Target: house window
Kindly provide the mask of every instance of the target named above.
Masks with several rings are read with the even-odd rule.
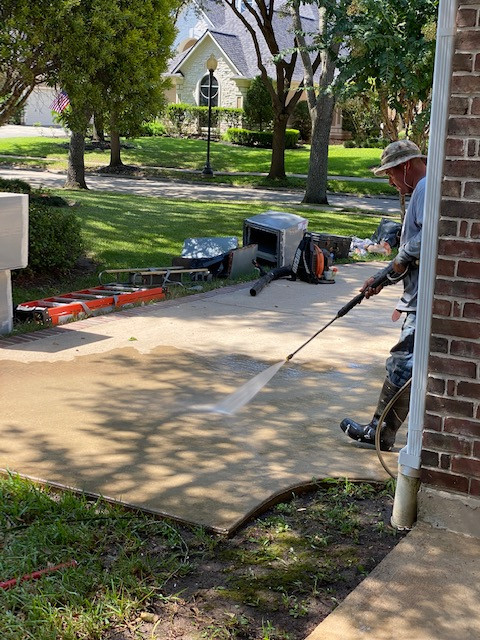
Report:
[[[210,79],[210,75],[206,74],[202,79],[200,85],[199,106],[208,106],[209,102]],[[212,107],[218,106],[218,82],[214,75],[212,81],[212,86],[211,103]]]

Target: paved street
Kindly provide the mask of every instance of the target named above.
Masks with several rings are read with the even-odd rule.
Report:
[[[211,201],[257,201],[270,203],[277,208],[282,205],[300,205],[303,193],[299,191],[283,191],[277,192],[272,190],[234,187],[226,185],[178,182],[169,180],[124,178],[116,176],[96,175],[88,175],[86,181],[90,189],[102,191],[112,191],[147,196],[153,196],[177,199],[189,199]],[[389,214],[399,214],[398,200],[394,198],[360,197],[336,194],[330,194],[329,199],[330,206],[344,208],[357,208],[361,210]],[[62,188],[65,182],[65,174],[53,172],[0,167],[0,177],[12,179],[16,178],[24,180],[37,187]],[[313,208],[321,205],[301,205],[308,208]]]

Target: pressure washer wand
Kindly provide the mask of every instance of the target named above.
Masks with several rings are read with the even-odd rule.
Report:
[[[356,306],[362,302],[365,297],[365,291],[362,291],[340,309],[337,313],[335,317],[313,335],[304,343],[292,353],[286,357],[286,361],[290,361],[295,355],[328,327],[337,319],[344,316]],[[378,287],[396,283],[405,277],[407,270],[400,274],[396,273],[393,268],[391,261],[386,267],[373,277],[373,279],[368,288],[372,288],[374,289]]]
[[[249,402],[271,379],[285,363],[289,361],[302,349],[329,326],[337,319],[345,315],[365,298],[365,292],[362,291],[337,312],[336,316],[325,325],[285,359],[273,365],[262,371],[234,392],[220,402],[213,406],[209,405],[196,406],[195,410],[219,413],[230,415],[234,414],[237,410]],[[375,276],[368,287],[375,288],[388,284],[392,284],[403,278],[406,273],[396,274],[392,267],[392,262],[389,265]]]

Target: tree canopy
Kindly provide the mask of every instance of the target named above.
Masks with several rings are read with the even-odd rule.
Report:
[[[342,64],[341,79],[346,85],[347,93],[353,95],[373,93],[378,95],[384,126],[384,134],[393,141],[398,138],[400,118],[412,138],[417,136],[419,143],[424,133],[424,125],[428,125],[428,108],[430,103],[435,50],[436,22],[439,0],[417,0],[413,3],[407,0],[352,0],[347,11],[350,21]]]

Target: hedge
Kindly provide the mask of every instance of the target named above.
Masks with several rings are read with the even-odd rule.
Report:
[[[166,121],[170,124],[178,135],[183,135],[190,126],[196,126],[197,128],[206,127],[208,124],[208,106],[199,106],[186,103],[170,103],[166,108],[165,117]],[[229,126],[237,126],[241,123],[243,116],[243,109],[238,108],[212,107],[211,127],[217,127],[223,122]]]
[[[234,144],[245,146],[253,147],[272,148],[273,138],[273,132],[255,131],[238,128],[229,128],[224,137],[228,141]],[[289,149],[293,148],[297,145],[299,137],[299,131],[295,129],[287,129],[285,137],[285,148]]]

